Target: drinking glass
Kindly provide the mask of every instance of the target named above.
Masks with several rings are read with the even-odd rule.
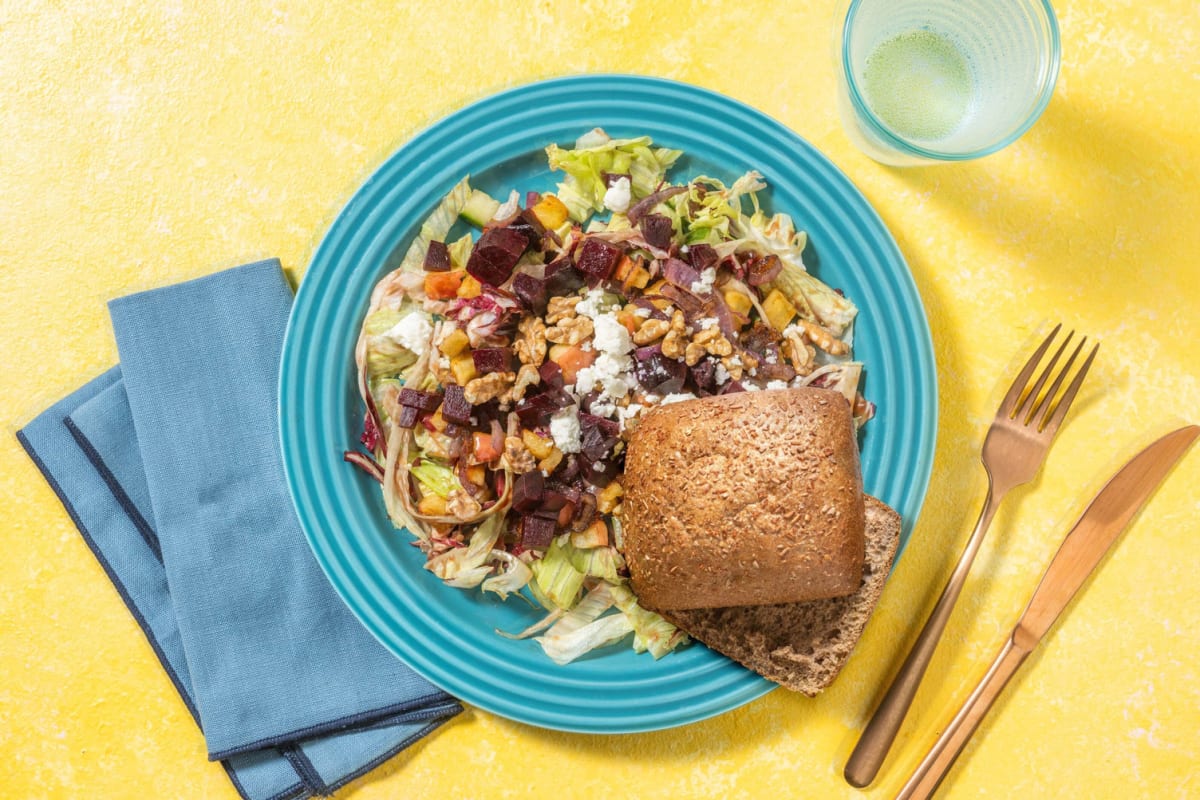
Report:
[[[867,154],[881,163],[903,166],[966,160],[988,155],[1010,144],[1031,127],[1049,103],[1060,67],[1060,44],[1057,20],[1048,0],[851,0],[842,19],[839,47],[839,111],[849,137]]]

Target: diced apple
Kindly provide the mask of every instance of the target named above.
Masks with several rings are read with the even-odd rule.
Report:
[[[457,290],[457,297],[470,299],[478,296],[482,293],[482,284],[472,275],[466,274]]]
[[[627,255],[623,255],[617,265],[611,277],[615,281],[624,281],[628,276],[638,265]]]
[[[796,315],[798,311],[782,292],[777,289],[773,289],[763,302],[763,309],[766,314],[768,324],[777,331],[782,332]]]
[[[563,452],[554,446],[549,454],[540,460],[538,464],[539,468],[548,474],[553,472],[555,468],[559,465],[563,458]]]
[[[465,386],[470,380],[474,379],[477,375],[473,359],[468,349],[467,350],[452,358],[450,367],[451,371],[454,376],[457,383],[461,386]]]
[[[455,298],[466,274],[464,270],[453,270],[445,272],[431,272],[426,274],[424,280],[424,288],[426,296],[435,300],[446,300]]]
[[[465,331],[457,328],[445,336],[439,344],[439,349],[445,356],[453,358],[463,352],[469,346],[469,339]]]
[[[608,530],[604,520],[596,519],[586,528],[582,531],[570,533],[570,542],[574,547],[583,549],[608,546]]]
[[[543,459],[549,456],[554,448],[553,440],[541,436],[535,432],[527,429],[523,429],[521,435],[522,440],[525,446],[536,459]]]
[[[623,495],[623,488],[619,482],[614,480],[602,489],[597,495],[597,510],[602,513],[608,514],[613,512],[617,505]]]
[[[739,314],[748,315],[752,307],[752,302],[749,296],[742,292],[734,289],[729,289],[724,292],[724,298],[727,305],[731,310]]]
[[[545,228],[550,229],[556,229],[565,223],[569,213],[567,208],[554,194],[546,194],[530,209]]]
[[[421,498],[417,504],[417,509],[421,514],[431,516],[439,516],[447,514],[446,500],[438,495],[434,494],[428,494]]]
[[[482,486],[486,485],[486,467],[482,464],[468,466],[466,470],[466,474],[469,481],[477,486]]]
[[[438,433],[443,433],[447,427],[448,423],[443,416],[440,406],[430,417],[430,423]]]

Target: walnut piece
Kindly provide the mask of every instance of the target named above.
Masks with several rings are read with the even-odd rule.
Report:
[[[463,489],[451,489],[446,502],[446,510],[448,515],[461,519],[470,519],[481,512],[481,504]]]
[[[471,380],[463,387],[465,400],[473,405],[481,404],[494,399],[505,393],[514,383],[516,376],[513,372],[494,372]]]
[[[802,330],[806,339],[818,348],[831,355],[837,356],[849,354],[849,348],[846,343],[836,338],[826,329],[810,321],[802,319],[796,323]]]
[[[559,320],[555,326],[547,328],[545,333],[547,341],[557,344],[577,345],[594,334],[594,324],[590,318],[583,316],[577,316],[572,318]]]
[[[514,344],[514,348],[520,362],[525,365],[540,366],[543,362],[547,353],[546,326],[540,318],[531,315],[523,317],[518,326],[518,335]]]
[[[670,330],[663,339],[661,347],[663,355],[673,359],[677,359],[685,357],[686,350],[688,343],[685,334],[675,330]]]
[[[553,326],[562,320],[576,317],[576,307],[582,299],[581,296],[556,296],[549,299],[546,317],[546,323]]]
[[[502,405],[522,400],[528,388],[540,382],[540,375],[538,370],[534,365],[524,364],[518,371],[513,385],[501,397]]]
[[[505,439],[504,458],[514,473],[523,474],[531,471],[537,467],[537,459],[528,449],[520,437],[510,436]]]
[[[666,320],[654,319],[645,319],[632,337],[633,342],[638,345],[648,345],[661,338],[670,330],[671,326],[670,322]]]
[[[699,362],[706,354],[706,349],[704,344],[693,341],[687,344],[684,353],[684,361],[687,366],[693,366]]]

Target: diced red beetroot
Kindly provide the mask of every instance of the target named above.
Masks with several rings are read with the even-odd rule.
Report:
[[[481,375],[497,372],[509,372],[511,367],[511,352],[506,348],[477,348],[471,351],[472,357],[476,371]]]
[[[620,470],[617,460],[605,460],[584,464],[581,475],[586,483],[600,490],[613,481]]]
[[[717,389],[715,376],[716,368],[716,362],[710,358],[703,358],[690,368],[691,377],[696,385],[699,394],[704,395],[711,394]]]
[[[667,250],[670,246],[674,231],[671,219],[665,215],[657,214],[648,214],[641,218],[639,226],[647,243],[662,250]]]
[[[401,428],[411,428],[415,426],[421,413],[419,409],[411,406],[401,406],[400,414],[397,423]]]
[[[531,248],[540,249],[543,237],[547,231],[535,214],[530,209],[525,209],[510,223],[509,228],[520,232],[527,240]]]
[[[736,393],[745,391],[743,384],[739,381],[731,381],[722,387],[718,393],[722,395]]]
[[[414,408],[424,412],[435,412],[442,401],[440,393],[424,391],[405,387],[399,393],[399,402],[402,406]]]
[[[556,524],[555,520],[533,515],[522,517],[520,546],[524,549],[546,549],[553,540],[556,530]]]
[[[561,367],[555,361],[545,360],[539,368],[539,372],[540,382],[550,387],[557,389],[562,389],[564,385],[564,380]]]
[[[451,266],[450,256],[447,245],[443,242],[434,240],[429,242],[429,244],[423,264],[424,271],[431,272],[441,272],[448,271]]]
[[[611,275],[622,255],[622,251],[616,245],[595,237],[588,237],[583,243],[580,248],[577,260],[578,269],[582,272],[588,285],[594,287]]]
[[[716,251],[711,245],[704,243],[690,245],[688,254],[691,265],[697,270],[702,271],[705,269],[716,266],[719,259]]]
[[[531,429],[548,424],[553,413],[574,403],[574,399],[560,387],[546,386],[541,391],[531,396],[527,396],[514,410],[523,426]]]
[[[528,310],[539,316],[545,313],[548,300],[548,295],[546,287],[546,281],[538,279],[526,273],[517,273],[513,278],[511,288],[514,293]]]
[[[600,461],[609,455],[619,438],[620,434],[619,424],[614,421],[595,416],[588,413],[579,413],[579,420],[581,431],[581,452],[584,459],[588,462]]]
[[[648,360],[657,356],[661,356],[662,352],[661,343],[654,344],[636,348],[634,352],[634,357],[635,361],[639,362]]]
[[[690,291],[692,284],[700,280],[700,273],[690,265],[677,258],[672,257],[665,260],[662,267],[662,275],[665,280],[676,286]]]
[[[746,282],[752,286],[760,286],[773,280],[782,272],[782,260],[776,255],[770,254],[764,257],[752,259],[747,266]]]
[[[635,362],[635,375],[639,383],[646,391],[664,395],[678,392],[682,387],[688,373],[687,366],[682,362],[668,357],[659,352],[643,360]]]
[[[541,200],[541,194],[535,191],[527,191],[526,193],[525,204],[526,208],[531,208]]]
[[[543,493],[542,507],[556,511],[568,505],[575,505],[578,503],[580,494],[579,490],[572,487],[565,487],[561,490],[553,489],[548,489]]]
[[[774,364],[763,360],[756,369],[757,377],[767,381],[775,380],[790,381],[796,377],[796,371],[791,365],[777,361]]]
[[[529,472],[517,476],[513,484],[512,503],[513,509],[519,512],[531,512],[542,504],[545,489],[544,478],[540,470],[535,469]]]
[[[510,276],[516,264],[529,245],[529,238],[523,233],[510,227],[487,229],[475,244],[466,266],[466,271],[482,283],[495,287],[504,283]]]
[[[463,388],[455,384],[446,384],[442,405],[442,416],[449,422],[464,425],[469,425],[473,409],[472,404],[466,400]]]

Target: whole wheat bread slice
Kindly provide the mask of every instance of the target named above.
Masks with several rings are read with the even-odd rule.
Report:
[[[831,684],[851,654],[881,594],[898,546],[901,522],[899,514],[881,501],[866,496],[866,558],[861,585],[855,593],[843,597],[789,604],[668,611],[660,613],[700,642],[788,689],[814,696]]]

